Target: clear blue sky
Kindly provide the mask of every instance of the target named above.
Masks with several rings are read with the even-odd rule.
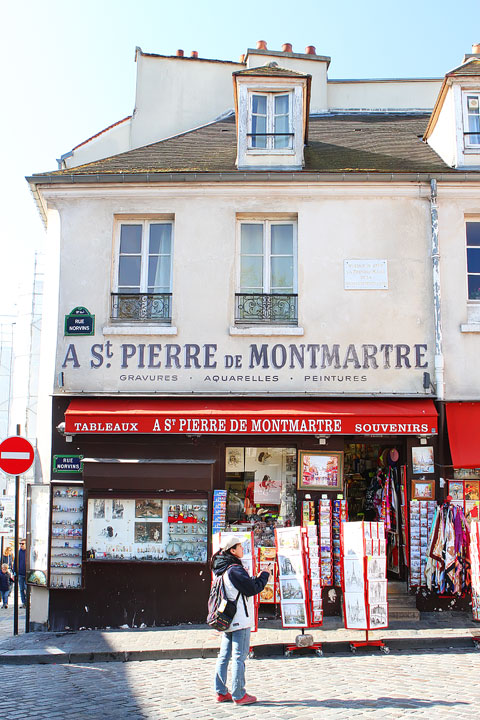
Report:
[[[459,64],[474,42],[480,42],[480,3],[445,0],[384,0],[344,1],[304,0],[300,2],[248,3],[211,0],[49,0],[7,0],[2,5],[2,27],[0,31],[1,150],[0,196],[2,205],[0,276],[0,313],[12,312],[18,279],[29,275],[31,251],[42,243],[43,229],[23,176],[56,168],[56,159],[89,136],[133,111],[135,78],[134,50],[137,45],[147,52],[173,55],[177,49],[198,50],[200,57],[235,60],[259,39],[266,40],[269,48],[279,50],[284,42],[292,43],[294,51],[303,52],[306,45],[315,45],[318,54],[331,55],[330,78],[394,77],[442,77],[446,71]]]

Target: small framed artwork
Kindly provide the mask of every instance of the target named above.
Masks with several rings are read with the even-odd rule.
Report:
[[[324,491],[324,490],[339,491],[343,490],[343,452],[303,451],[299,450],[298,475],[298,489],[302,489]]]
[[[435,500],[435,482],[432,480],[425,480],[425,478],[416,480],[412,480],[412,491],[411,496],[412,500]]]
[[[240,473],[245,471],[245,449],[242,447],[226,447],[226,460],[225,471],[228,473]]]
[[[412,448],[412,474],[429,474],[434,473],[434,449],[430,446],[416,446]]]
[[[306,616],[306,608],[304,603],[299,603],[296,602],[292,603],[282,603],[281,608],[283,627],[301,627],[307,625]]]
[[[464,497],[464,483],[461,481],[453,481],[449,480],[449,493],[451,496],[453,501],[463,501]]]

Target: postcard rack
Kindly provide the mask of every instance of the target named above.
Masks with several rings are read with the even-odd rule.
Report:
[[[437,504],[436,500],[410,500],[410,517],[409,521],[410,529],[410,540],[409,587],[420,587],[425,585],[424,578],[424,574],[429,535]]]
[[[306,634],[304,629],[322,626],[323,620],[322,597],[320,574],[320,561],[318,541],[318,528],[314,523],[304,527],[276,528],[275,535],[278,564],[278,570],[282,624],[284,628],[300,628],[302,636]],[[322,648],[321,643],[315,643],[306,641],[305,645],[295,643],[286,645],[285,650],[285,656],[290,658],[294,651],[307,649],[315,652],[318,656],[322,655]]]
[[[384,653],[390,652],[383,640],[369,640],[369,631],[388,627],[388,586],[386,576],[386,545],[384,524],[373,522],[346,522],[341,525],[341,547],[342,587],[344,602],[344,620],[346,628],[365,630],[366,636],[364,641],[352,641],[349,648],[354,652],[361,647],[377,647]]]

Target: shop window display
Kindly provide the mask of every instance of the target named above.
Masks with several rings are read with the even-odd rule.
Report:
[[[402,543],[402,523],[400,486],[401,482],[400,471],[400,454],[395,447],[383,447],[379,445],[354,443],[345,447],[345,489],[348,501],[348,513],[350,521],[361,520],[384,523],[387,541],[387,564],[388,570],[398,575],[402,574],[402,558],[400,550]]]
[[[82,548],[83,526],[83,490],[82,486],[52,485],[51,528],[50,563],[50,587],[64,589],[77,589],[82,587]]]
[[[207,559],[208,503],[207,499],[172,497],[166,499],[146,497],[124,498],[99,497],[88,499],[87,530],[87,559],[94,560],[176,561],[205,563]]]
[[[294,448],[268,448],[249,447],[245,448],[226,448],[226,454],[227,528],[247,525],[253,528],[255,547],[274,547],[275,543],[274,533],[275,527],[289,527],[295,525],[297,453]]]

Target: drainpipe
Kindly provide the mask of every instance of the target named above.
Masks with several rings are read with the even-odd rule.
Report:
[[[431,214],[431,245],[433,288],[433,303],[434,317],[435,339],[435,356],[434,360],[435,372],[435,384],[437,399],[443,401],[445,396],[444,385],[444,367],[443,344],[442,322],[441,315],[441,296],[438,231],[437,180],[432,178],[431,183],[430,212]]]

